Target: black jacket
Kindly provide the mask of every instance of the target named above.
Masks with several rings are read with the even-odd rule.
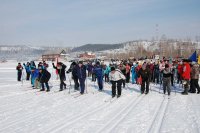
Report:
[[[146,81],[150,79],[151,73],[150,75],[150,70],[147,68],[144,70],[141,68],[138,73],[138,77],[142,76],[140,77],[142,77],[142,81]]]
[[[70,66],[70,67],[66,73],[68,73],[72,72],[72,78],[74,79],[78,79],[78,76],[76,74],[76,69],[75,69],[77,65],[74,61]]]
[[[45,69],[44,68],[40,74],[39,72],[39,79],[40,83],[47,83],[51,77],[51,74]]]
[[[61,69],[58,69],[53,63],[53,68],[57,70],[60,78],[60,80],[66,80],[65,72],[66,66],[67,65],[63,64],[61,65]]]

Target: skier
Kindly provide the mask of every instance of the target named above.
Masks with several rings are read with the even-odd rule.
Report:
[[[188,59],[184,59],[183,62],[184,63],[183,68],[182,78],[183,78],[184,91],[181,93],[184,95],[188,95],[189,83],[190,83],[189,79],[190,81],[190,70],[191,72],[190,68],[191,70],[189,63],[188,64],[189,60]]]
[[[35,89],[39,88],[39,82],[38,84],[39,80],[39,69],[36,69],[33,65],[31,68],[31,82],[33,89]]]
[[[116,94],[116,83],[117,85],[117,98],[121,96],[121,92],[122,90],[121,89],[122,81],[126,79],[125,77],[119,69],[115,69],[115,67],[111,67],[111,72],[109,73],[109,77],[110,81],[112,84],[112,98],[114,98]]]
[[[84,94],[85,88],[86,73],[86,66],[82,64],[84,63],[81,61],[80,60],[78,64],[75,68],[76,76],[78,77],[80,85],[80,90],[81,88],[80,93],[80,94]]]
[[[171,72],[168,64],[165,64],[165,67],[162,73],[163,73],[163,87],[164,95],[166,92],[166,88],[169,96],[170,95],[171,89],[170,87],[171,77],[172,72]]]
[[[150,76],[150,70],[146,68],[146,63],[145,63],[141,66],[143,67],[139,70],[138,74],[139,78],[141,75],[142,80],[141,89],[141,94],[143,94],[145,90],[145,95],[146,94],[150,93],[149,92],[149,82],[151,74]],[[145,86],[146,84],[146,88]]]
[[[126,78],[126,66],[122,63],[120,63],[118,67],[118,68],[122,73]],[[125,88],[126,81],[124,80],[122,80],[123,88]]]
[[[77,63],[76,62],[72,62],[72,65],[71,63],[70,67],[66,73],[68,74],[68,73],[72,72],[72,78],[74,81],[75,86],[74,84],[74,90],[79,90],[79,86],[78,77],[76,74],[76,69],[75,69],[77,65]]]
[[[41,84],[42,88],[40,91],[45,91],[44,85],[44,83],[47,89],[46,92],[49,92],[50,90],[48,83],[49,79],[51,78],[51,74],[45,69],[42,69],[40,66],[39,71],[39,80]]]
[[[100,67],[100,62],[97,62],[96,65],[95,69],[94,67],[94,72],[97,78],[98,85],[99,87],[99,91],[102,91],[103,89],[103,78],[104,74],[103,76],[103,70],[101,66]]]
[[[154,67],[154,75],[153,82],[159,84],[159,66],[158,62],[155,62]]]
[[[26,80],[28,81],[30,78],[31,71],[30,64],[28,61],[27,64],[23,63],[24,66],[26,70]]]
[[[199,65],[197,63],[193,62],[193,65],[191,69],[191,80],[190,93],[196,93],[196,88],[197,90],[197,94],[199,94],[200,92],[200,88],[198,83],[199,79]]]
[[[22,74],[23,68],[21,64],[22,63],[18,63],[18,66],[16,67],[17,73],[17,80],[20,81],[21,81]]]
[[[65,90],[66,88],[66,84],[64,82],[66,79],[65,73],[66,65],[61,62],[58,62],[56,67],[54,64],[55,63],[52,63],[53,67],[53,68],[57,70],[60,78],[60,90],[58,91],[63,91],[63,85]]]

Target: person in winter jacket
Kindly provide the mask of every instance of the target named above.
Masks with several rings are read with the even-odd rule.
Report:
[[[182,77],[184,81],[183,80],[184,87],[184,91],[181,93],[184,95],[188,95],[188,92],[190,80],[190,73],[191,69],[189,63],[188,64],[189,60],[185,59],[186,60],[183,60],[184,65],[183,66],[183,70]]]
[[[104,66],[106,67],[104,71],[105,78],[105,82],[109,82],[109,74],[111,71],[110,65],[107,66],[107,65]]]
[[[96,65],[95,69],[94,67],[94,72],[97,78],[98,85],[99,87],[99,91],[102,91],[103,89],[103,78],[104,74],[103,76],[104,72],[103,74],[103,68],[101,67],[99,62],[97,62]]]
[[[165,69],[163,71],[163,90],[165,95],[167,89],[167,91],[169,96],[171,91],[170,85],[171,79],[171,72],[168,64],[165,64]]]
[[[70,67],[66,73],[68,73],[72,72],[72,78],[74,81],[74,85],[75,83],[74,88],[75,90],[79,90],[79,86],[78,77],[76,74],[76,69],[75,69],[77,65],[77,63],[76,62],[72,62],[72,65],[71,63]]]
[[[193,65],[191,69],[191,81],[190,92],[192,93],[196,93],[196,88],[197,90],[198,95],[200,92],[200,88],[198,83],[199,79],[199,65],[195,63],[193,63]]]
[[[126,66],[121,63],[122,64],[119,64],[118,68],[126,78]],[[126,81],[124,80],[122,80],[123,88],[125,88],[125,85]]]
[[[119,69],[115,69],[114,67],[111,67],[111,72],[109,73],[109,77],[110,81],[112,84],[112,97],[113,99],[116,95],[116,83],[117,85],[117,97],[120,97],[121,96],[121,92],[122,90],[121,89],[122,81],[126,79],[125,77]]]
[[[28,64],[23,63],[24,66],[26,71],[26,80],[28,81],[30,78],[31,70],[30,66],[31,67],[29,62],[26,63]]]
[[[89,62],[87,65],[88,76],[89,78],[92,74],[92,68],[93,70],[92,62]]]
[[[52,63],[53,67],[53,68],[57,70],[60,78],[60,90],[58,91],[63,91],[63,85],[65,90],[66,88],[66,84],[64,82],[66,79],[65,73],[66,65],[61,62],[58,62],[56,67],[54,64],[55,63]]]
[[[179,84],[179,81],[182,85],[182,76],[183,70],[183,66],[181,62],[179,62],[177,68],[177,84]]]
[[[34,82],[33,86],[34,84],[34,89],[39,89],[40,87],[39,74],[39,69],[34,69],[33,73],[32,71],[33,75],[32,74],[33,78],[33,84]]]
[[[159,68],[159,77],[160,79],[159,80],[162,85],[162,83],[163,73],[162,73],[165,67],[165,62],[164,61],[160,61]]]
[[[49,92],[50,90],[48,83],[49,79],[51,78],[51,74],[45,69],[39,68],[39,80],[41,84],[42,88],[40,91],[45,91],[44,85],[44,83],[47,89],[46,91]]]
[[[154,68],[154,75],[153,82],[159,84],[159,72],[160,74],[159,69],[159,64],[156,62],[155,61]]]
[[[79,62],[75,69],[76,73],[77,78],[78,77],[80,85],[80,91],[81,89],[80,93],[83,94],[84,94],[85,88],[86,73],[86,66],[82,64],[84,63],[81,61],[79,61]]]
[[[131,68],[129,64],[127,62],[126,64],[126,83],[129,83],[130,79],[130,74]]]
[[[136,65],[135,62],[131,68],[132,80],[132,84],[135,84],[136,82],[136,74],[135,67],[136,69]]]
[[[141,66],[143,67],[139,70],[138,74],[139,78],[141,75],[142,80],[141,89],[141,94],[143,94],[145,90],[145,95],[146,94],[150,93],[149,92],[149,82],[151,74],[150,76],[150,70],[146,68],[146,64],[145,63]],[[146,84],[146,88],[145,86]]]
[[[16,67],[17,73],[17,80],[20,81],[21,81],[22,74],[23,68],[21,64],[22,63],[18,63],[18,66]]]
[[[96,76],[94,72],[94,68],[96,67],[96,64],[93,64],[91,67],[92,72],[91,70],[92,73],[92,81],[96,82]]]

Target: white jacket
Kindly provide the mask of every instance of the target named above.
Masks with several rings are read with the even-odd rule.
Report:
[[[125,77],[119,69],[116,69],[114,73],[110,72],[109,75],[109,80],[112,81],[117,81],[122,79],[125,80],[126,78]]]

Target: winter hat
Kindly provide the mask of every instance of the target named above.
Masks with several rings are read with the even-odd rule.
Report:
[[[115,69],[115,67],[111,67],[111,71],[114,71]]]

